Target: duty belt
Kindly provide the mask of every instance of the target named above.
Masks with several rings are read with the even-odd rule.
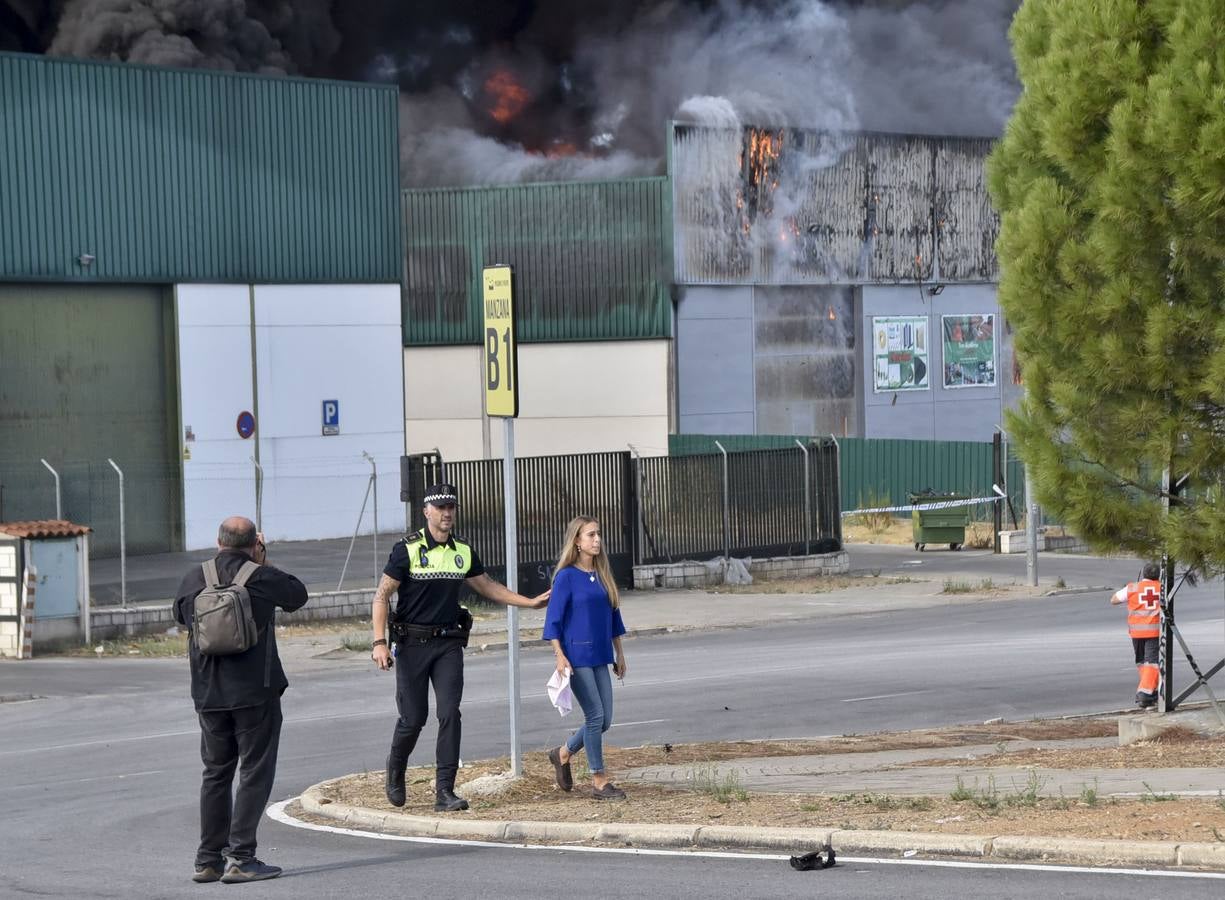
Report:
[[[391,623],[390,630],[399,638],[406,638],[420,640],[426,640],[438,637],[452,637],[461,636],[458,628],[455,624],[443,626],[418,625],[409,623]]]

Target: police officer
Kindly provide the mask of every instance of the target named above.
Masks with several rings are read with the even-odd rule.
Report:
[[[372,660],[383,672],[394,665],[387,639],[396,643],[396,700],[399,714],[386,764],[385,787],[389,803],[400,808],[406,801],[405,774],[408,760],[428,715],[428,689],[432,682],[437,706],[438,731],[436,751],[435,811],[467,810],[468,802],[453,793],[460,754],[461,723],[460,706],[463,688],[463,651],[472,619],[457,603],[461,581],[493,603],[538,609],[548,602],[549,591],[529,600],[489,578],[472,546],[453,532],[457,503],[456,487],[442,482],[427,488],[424,510],[427,526],[398,542],[392,550],[374,597],[372,612],[373,627]],[[399,594],[396,607],[389,620],[391,594]]]

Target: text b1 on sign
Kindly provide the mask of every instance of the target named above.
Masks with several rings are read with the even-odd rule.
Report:
[[[517,342],[515,332],[513,270],[509,265],[493,265],[484,267],[482,277],[485,412],[492,417],[517,418],[518,407]]]

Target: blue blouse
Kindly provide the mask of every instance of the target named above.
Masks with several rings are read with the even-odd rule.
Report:
[[[613,639],[627,633],[619,610],[612,607],[607,592],[598,577],[593,581],[590,574],[570,565],[556,573],[547,609],[542,637],[545,641],[556,639],[560,641],[563,651],[573,667],[595,667],[614,663]]]

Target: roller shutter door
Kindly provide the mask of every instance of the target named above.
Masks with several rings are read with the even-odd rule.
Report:
[[[170,290],[162,285],[58,285],[0,284],[0,483],[3,493],[0,520],[52,518],[56,515],[55,481],[39,460],[45,458],[60,474],[63,517],[92,527],[91,556],[117,556],[119,545],[119,477],[106,460],[113,459],[124,470],[126,542],[129,554],[172,551],[181,548],[181,467],[177,455],[177,370]]]

